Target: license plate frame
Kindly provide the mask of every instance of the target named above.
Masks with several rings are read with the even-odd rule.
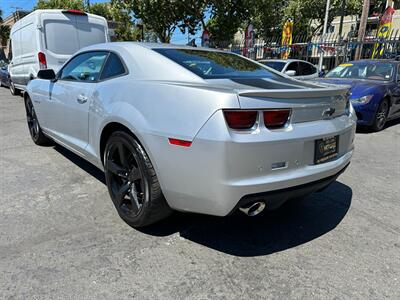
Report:
[[[315,140],[314,160],[314,164],[320,164],[331,161],[337,158],[339,150],[339,135],[334,135],[336,136],[330,136]]]

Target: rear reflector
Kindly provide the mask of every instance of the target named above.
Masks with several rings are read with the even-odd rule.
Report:
[[[86,15],[86,13],[82,11],[78,10],[71,9],[69,10],[64,10],[61,12],[71,14],[82,15]]]
[[[42,69],[47,69],[47,63],[45,54],[41,52],[38,52],[39,68]]]
[[[290,109],[281,109],[277,110],[267,110],[263,112],[265,126],[270,129],[274,129],[282,127],[287,123],[290,113]]]
[[[224,111],[224,115],[227,123],[230,128],[235,129],[249,129],[253,127],[256,121],[258,112],[256,111]]]
[[[170,138],[168,139],[170,144],[184,147],[190,147],[192,143],[191,141],[182,140]]]

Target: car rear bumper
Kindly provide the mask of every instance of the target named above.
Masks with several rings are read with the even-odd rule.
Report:
[[[245,196],[268,192],[277,191],[331,178],[342,171],[349,163],[353,153],[353,144],[356,122],[355,118],[346,116],[330,120],[325,120],[295,124],[283,130],[273,132],[265,130],[258,131],[251,134],[230,131],[227,127],[221,111],[212,116],[199,132],[190,147],[183,147],[170,145],[167,138],[152,135],[146,142],[149,149],[157,149],[150,154],[155,167],[164,194],[169,204],[173,209],[222,216],[228,215]],[[339,134],[339,151],[338,156],[335,160],[320,164],[314,164],[314,155],[315,139]],[[285,167],[272,169],[275,163],[285,162]]]
[[[235,207],[231,212],[232,213],[236,211],[241,207],[244,207],[252,203],[259,202],[264,202],[267,208],[272,209],[276,209],[287,201],[289,200],[298,198],[306,196],[312,193],[321,191],[329,186],[333,182],[337,179],[339,175],[343,173],[350,163],[349,162],[346,166],[337,173],[333,175],[319,180],[304,184],[296,186],[273,191],[270,191],[261,193],[246,195],[239,201]]]

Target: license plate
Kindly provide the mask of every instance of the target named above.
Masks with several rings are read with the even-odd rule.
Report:
[[[336,136],[326,137],[321,139],[315,140],[315,148],[314,163],[317,164],[323,163],[332,160],[336,158],[338,154],[339,137],[338,135]]]

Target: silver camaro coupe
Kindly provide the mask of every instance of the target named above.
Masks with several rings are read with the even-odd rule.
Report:
[[[348,91],[346,87],[300,82],[241,56],[216,50],[157,44],[143,44],[127,42],[94,45],[81,50],[65,63],[57,74],[52,70],[40,70],[36,79],[31,81],[24,96],[29,130],[33,140],[38,146],[53,141],[69,149],[104,171],[110,196],[120,216],[130,225],[136,227],[146,226],[166,217],[174,210],[224,216],[239,210],[250,216],[258,214],[265,208],[274,209],[289,199],[300,197],[323,189],[336,179],[349,163],[353,153],[356,117],[348,98]]]

